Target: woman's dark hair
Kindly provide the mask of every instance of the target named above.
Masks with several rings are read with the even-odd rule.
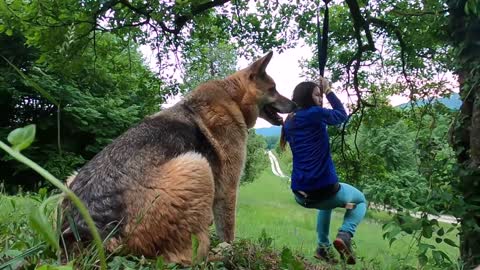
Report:
[[[302,82],[296,86],[293,93],[292,101],[296,103],[298,109],[304,109],[309,108],[313,106],[317,106],[314,101],[312,95],[313,90],[319,85],[313,82],[312,82]],[[293,117],[293,113],[290,113],[287,117],[284,124],[282,125],[280,140],[280,147],[281,151],[285,151],[286,142],[285,129],[284,125],[288,121]]]
[[[316,105],[314,102],[312,95],[313,90],[319,85],[313,82],[302,82],[295,87],[292,98],[292,101],[295,102],[300,109],[305,109]]]

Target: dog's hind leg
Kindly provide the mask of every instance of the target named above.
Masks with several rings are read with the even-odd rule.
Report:
[[[209,227],[213,219],[212,209],[214,192],[214,182],[211,168],[207,160],[199,154],[192,152],[188,152],[169,161],[151,172],[148,181],[148,187],[137,187],[126,196],[128,200],[127,204],[129,216],[123,235],[127,249],[134,253],[149,256],[162,256],[166,261],[184,264],[190,264],[193,256],[192,241],[193,234],[198,240],[197,258],[208,256],[209,244]]]

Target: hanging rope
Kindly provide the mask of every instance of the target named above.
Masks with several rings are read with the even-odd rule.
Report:
[[[327,60],[328,37],[329,27],[329,11],[328,4],[330,0],[322,0],[325,4],[324,14],[323,21],[323,30],[320,29],[320,19],[321,7],[320,0],[318,4],[317,17],[317,50],[319,68],[319,72],[320,76],[324,77],[324,72]]]
[[[317,10],[317,46],[317,53],[318,59],[319,73],[323,78],[327,60],[328,45],[329,23],[329,10],[328,5],[331,0],[323,0],[324,4],[323,24],[321,30],[320,21],[321,9],[321,4],[320,0],[319,0]],[[346,122],[342,124],[341,133],[341,148],[342,156],[346,164],[346,178],[350,180],[350,176],[349,169],[350,165],[347,159],[345,152],[344,146],[346,145],[345,136],[345,130],[349,117]]]

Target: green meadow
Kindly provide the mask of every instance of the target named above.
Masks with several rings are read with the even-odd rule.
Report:
[[[237,237],[255,239],[259,238],[263,230],[273,239],[273,246],[279,250],[285,246],[302,254],[307,258],[313,258],[313,253],[316,247],[316,210],[304,208],[295,203],[287,181],[274,175],[267,169],[257,180],[252,183],[241,186],[238,201],[236,233]],[[416,264],[417,245],[409,234],[394,242],[390,247],[388,241],[383,239],[382,225],[390,218],[387,213],[369,209],[366,219],[359,226],[354,239],[356,253],[360,261],[354,269],[401,269],[402,263],[407,263]],[[344,210],[339,210],[333,212],[330,234],[333,240],[342,221]],[[453,261],[459,257],[458,248],[437,244],[432,240],[430,244],[435,245],[449,255]],[[457,242],[459,241],[452,231],[448,237]],[[446,228],[452,225],[442,224]]]

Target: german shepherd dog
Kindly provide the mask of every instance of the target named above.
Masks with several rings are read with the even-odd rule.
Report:
[[[234,240],[235,214],[238,185],[246,157],[247,130],[253,127],[259,116],[277,126],[283,122],[278,113],[290,113],[295,107],[294,103],[278,93],[274,82],[265,70],[272,56],[272,51],[247,67],[221,80],[210,81],[200,85],[174,106],[148,117],[112,142],[69,179],[69,188],[84,201],[103,239],[111,235],[105,244],[109,251],[121,249],[129,253],[150,257],[161,256],[168,262],[190,264],[192,259],[192,234],[198,239],[197,256],[206,257],[209,250],[209,226],[215,222],[216,232],[221,241],[230,242]],[[75,242],[73,225],[83,241],[91,240],[86,223],[70,201],[65,200],[62,205],[66,218],[63,226],[64,238],[71,243]]]

